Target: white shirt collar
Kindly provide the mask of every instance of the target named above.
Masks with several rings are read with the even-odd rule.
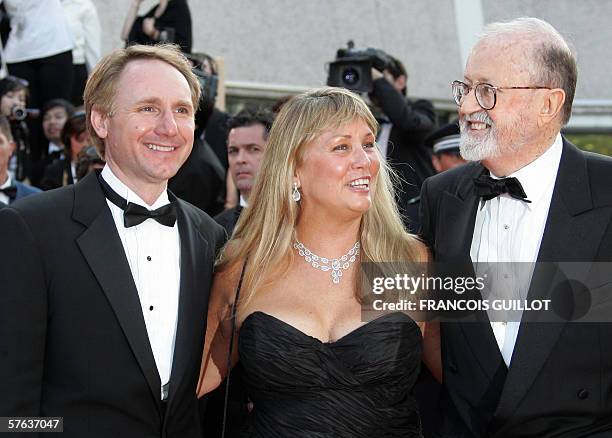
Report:
[[[101,174],[104,180],[108,183],[112,190],[128,201],[142,206],[150,210],[154,210],[170,203],[166,189],[163,191],[155,202],[150,206],[128,187],[118,178],[115,175],[107,164],[106,164],[103,169]]]
[[[50,154],[56,152],[61,152],[65,149],[63,147],[53,142],[49,142],[48,149],[48,153]]]
[[[526,204],[528,208],[532,209],[542,197],[546,194],[547,190],[556,179],[563,148],[562,135],[559,133],[552,144],[543,154],[527,165],[508,176],[517,178],[531,203]],[[499,178],[491,174],[493,178],[499,179]]]
[[[7,172],[7,180],[1,186],[0,184],[0,189],[3,189],[11,186],[12,182],[12,178],[10,173]]]
[[[556,137],[553,143],[542,155],[532,162],[510,175],[510,177],[516,177],[520,182],[529,200],[533,202],[527,206],[531,207],[539,202],[547,191],[547,188],[554,184],[557,174],[562,152],[562,138],[560,132]]]

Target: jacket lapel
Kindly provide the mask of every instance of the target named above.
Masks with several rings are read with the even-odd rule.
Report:
[[[455,192],[443,192],[440,204],[439,218],[443,222],[443,226],[438,227],[439,232],[436,241],[436,260],[445,262],[459,260],[469,260],[471,244],[477,208],[479,199],[475,196],[473,185],[473,178],[481,171],[482,167],[474,164],[461,178]]]
[[[73,219],[88,227],[78,239],[77,243],[98,282],[108,299],[149,386],[153,397],[159,404],[161,393],[161,383],[148,337],[137,290],[113,219],[95,174],[89,174],[80,184],[74,185],[75,197]]]
[[[171,408],[188,369],[201,362],[201,357],[196,357],[195,353],[201,352],[197,345],[198,339],[203,339],[205,325],[201,321],[206,318],[207,294],[206,285],[210,284],[210,280],[214,256],[208,243],[200,231],[201,224],[198,217],[189,214],[178,199],[171,192],[169,194],[171,201],[177,204],[177,220],[181,244],[179,310],[175,346],[171,373],[168,412]],[[200,326],[202,333],[198,333]],[[195,387],[193,389],[195,398]]]
[[[435,253],[443,257],[436,257],[436,261],[447,263],[459,262],[463,265],[472,266],[470,252],[477,210],[480,198],[475,195],[473,180],[484,170],[480,164],[470,164],[471,169],[465,173],[459,182],[455,193],[445,192],[440,205],[440,216],[444,222],[443,232],[437,241],[440,246]],[[458,322],[451,322],[460,328],[475,357],[481,365],[483,371],[490,380],[495,379],[503,360],[489,322],[486,312],[481,311],[471,313]],[[468,275],[474,275],[473,269]]]
[[[588,262],[594,260],[602,237],[610,219],[609,214],[599,214],[593,207],[587,164],[582,152],[570,143],[564,140],[563,150],[548,216],[538,256],[538,265],[535,269],[528,296],[529,300],[548,298],[555,284],[565,278],[563,274],[551,264],[541,262]],[[502,419],[511,415],[527,392],[548,358],[565,326],[566,321],[536,323],[542,316],[535,312],[526,312],[521,323],[510,367],[500,402],[495,415]],[[580,267],[588,267],[588,263],[574,263]],[[578,276],[586,272],[573,272]]]

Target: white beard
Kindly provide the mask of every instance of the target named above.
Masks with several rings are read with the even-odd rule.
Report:
[[[500,154],[501,150],[497,140],[498,134],[495,124],[484,111],[464,117],[460,121],[460,154],[465,160],[472,161],[479,161],[496,157]],[[484,139],[477,139],[469,134],[468,121],[480,122],[488,124],[490,128]]]

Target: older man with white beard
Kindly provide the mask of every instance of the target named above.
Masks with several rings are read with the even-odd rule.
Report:
[[[565,40],[550,24],[536,18],[521,18],[510,22],[488,24],[468,59],[463,80],[452,82],[452,92],[459,109],[462,157],[473,162],[430,178],[423,184],[421,198],[421,234],[430,246],[436,261],[484,263],[507,262],[610,262],[612,258],[612,162],[610,158],[580,151],[561,136],[560,131],[570,118],[577,76],[576,59]],[[606,322],[584,324],[564,320],[542,323],[539,314],[525,311],[511,322],[494,322],[485,311],[468,315],[459,322],[445,322],[440,326],[444,369],[444,390],[439,435],[446,437],[559,437],[610,436],[612,426],[612,348],[603,345],[602,339],[612,339],[612,325]],[[543,272],[538,264],[532,278],[518,285],[530,299],[543,298],[550,289],[534,286]]]

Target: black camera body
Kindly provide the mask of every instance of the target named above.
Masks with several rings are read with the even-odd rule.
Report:
[[[348,41],[348,49],[338,49],[335,61],[329,64],[329,72],[327,81],[327,85],[341,87],[360,92],[371,92],[373,88],[371,69],[374,68],[381,72],[385,70],[392,61],[390,57],[382,50],[373,48],[359,49],[355,49],[353,41]]]
[[[217,94],[218,82],[218,75],[210,75],[199,69],[193,67],[192,71],[196,76],[200,84],[201,89],[202,93],[202,99],[206,98],[212,101],[216,99]]]
[[[41,112],[39,110],[35,109],[26,108],[23,106],[16,104],[11,109],[10,119],[18,121],[24,121],[28,116],[32,118],[37,118]]]

